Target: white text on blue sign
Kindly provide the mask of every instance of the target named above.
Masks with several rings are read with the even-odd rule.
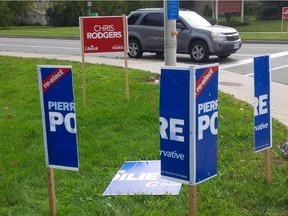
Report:
[[[202,140],[203,138],[203,132],[208,129],[210,129],[210,131],[213,135],[217,135],[218,131],[218,129],[216,126],[216,120],[218,117],[218,100],[212,100],[214,101],[209,101],[204,103],[198,104],[198,116],[199,114],[198,121],[198,140]],[[211,116],[211,117],[205,113],[211,112],[214,111],[215,111]]]
[[[255,103],[254,110],[254,116],[256,116],[263,115],[268,113],[268,103],[267,105],[268,95],[266,94],[262,95],[260,95],[258,99],[258,97],[254,97],[254,105]],[[268,128],[269,124],[267,123],[262,122],[261,124],[255,126],[255,131],[259,131]]]
[[[57,126],[63,125],[64,124],[67,131],[71,133],[76,133],[76,126],[75,121],[76,123],[75,110],[75,106],[74,102],[64,102],[52,101],[48,101],[49,119],[50,127],[50,131],[52,132],[56,132],[57,130]],[[64,115],[60,112],[55,112],[57,111],[68,111],[68,113]],[[74,122],[74,124],[71,123]]]

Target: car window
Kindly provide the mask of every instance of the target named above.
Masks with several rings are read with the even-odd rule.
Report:
[[[198,14],[194,12],[188,11],[181,11],[180,16],[181,14],[181,16],[190,26],[195,27],[204,27],[211,26],[211,23],[203,17]]]
[[[141,25],[151,26],[155,26],[162,27],[164,26],[163,15],[163,13],[150,13],[146,15],[143,19]]]
[[[141,15],[142,14],[139,13],[135,14],[131,14],[128,18],[128,25],[134,25],[138,19]]]
[[[187,29],[187,27],[185,23],[180,19],[176,20],[176,28],[178,23],[181,24],[182,28]]]

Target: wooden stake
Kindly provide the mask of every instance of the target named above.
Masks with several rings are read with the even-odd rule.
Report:
[[[265,174],[265,182],[266,184],[270,184],[272,182],[271,175],[271,153],[270,148],[265,150],[264,151],[264,158]]]
[[[81,32],[81,42],[82,58],[82,80],[83,96],[83,108],[86,109],[87,102],[86,97],[86,75],[85,60],[84,43],[84,38],[83,23],[83,19],[84,18],[80,17],[80,22],[81,28],[80,26]]]
[[[126,17],[123,13],[122,17],[123,19],[123,32],[124,36],[123,34],[124,46],[124,52],[125,68],[125,76],[126,92],[126,99],[129,100],[130,96],[129,90],[129,86],[128,71],[128,65],[127,48],[127,28],[126,21]]]
[[[189,216],[196,216],[197,214],[197,189],[196,185],[193,186],[189,185]]]
[[[53,168],[47,168],[48,187],[49,204],[50,215],[52,216],[56,216],[56,206],[55,191],[54,176],[54,172]]]

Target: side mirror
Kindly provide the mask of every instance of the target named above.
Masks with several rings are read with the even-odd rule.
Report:
[[[185,28],[182,23],[176,23],[176,28],[181,29],[181,30],[185,29]]]
[[[216,25],[218,23],[217,19],[214,18],[210,20],[210,22],[212,25]]]

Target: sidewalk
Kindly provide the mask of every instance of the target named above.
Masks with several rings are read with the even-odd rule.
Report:
[[[219,89],[223,92],[231,95],[240,100],[245,101],[252,105],[253,105],[254,89],[253,78],[249,77],[223,70],[222,71],[220,66],[219,81]],[[281,84],[272,82],[271,87],[271,107],[272,117],[276,119],[288,127],[288,86]],[[31,53],[5,52],[0,52],[0,56],[13,56],[31,58],[43,58],[63,60],[76,61],[81,62],[82,60],[81,56],[43,54]],[[128,67],[131,68],[144,70],[149,71],[155,73],[160,73],[161,66],[164,66],[164,62],[154,61],[150,61],[147,65],[147,61],[142,59],[128,59]],[[124,60],[121,58],[112,58],[95,56],[91,57],[85,56],[85,62],[97,64],[104,64],[124,67]],[[187,67],[187,64],[177,63],[177,66],[183,66]],[[36,64],[35,69],[36,71]]]

